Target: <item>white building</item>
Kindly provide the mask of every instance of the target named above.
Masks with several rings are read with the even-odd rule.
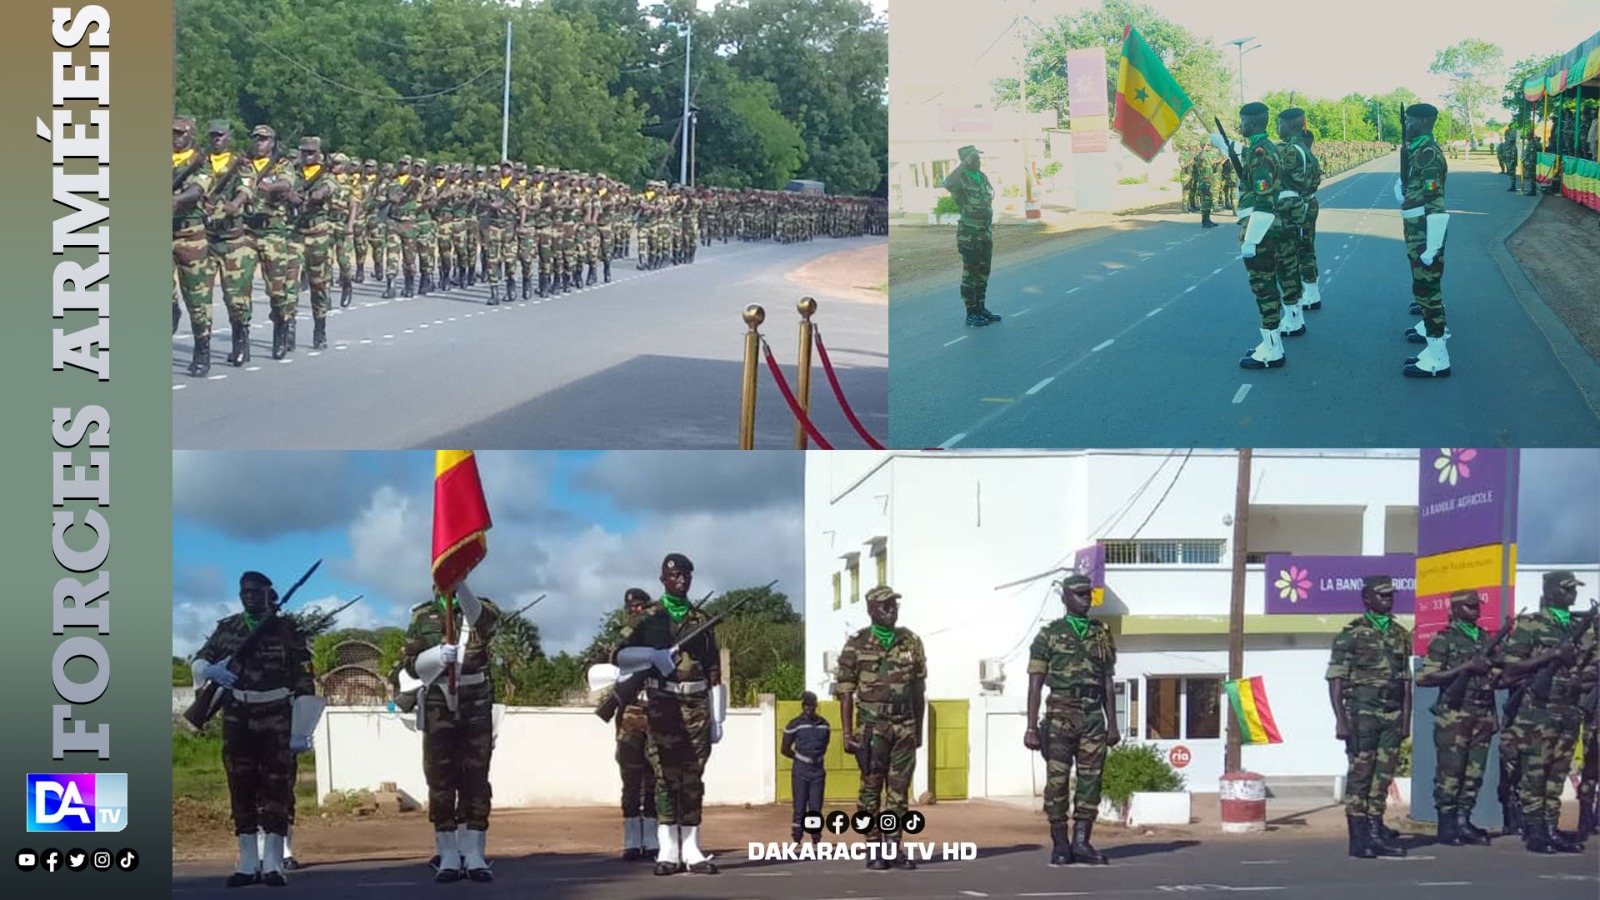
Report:
[[[1237,460],[1233,451],[1132,451],[922,453],[846,452],[808,454],[806,480],[806,685],[826,698],[832,681],[827,666],[850,633],[869,624],[862,596],[874,584],[887,583],[903,594],[899,622],[922,636],[929,659],[929,699],[949,701],[940,729],[925,742],[914,791],[928,790],[931,760],[939,796],[1028,796],[1043,790],[1043,760],[1023,747],[1028,646],[1043,622],[1063,612],[1049,576],[1002,587],[1071,564],[1076,550],[1101,540],[1107,547],[1106,601],[1096,610],[1116,635],[1119,727],[1126,738],[1189,751],[1184,773],[1192,790],[1214,791],[1223,767],[1227,707],[1219,692],[1226,671],[1232,528]],[[1415,552],[1417,536],[1417,452],[1368,451],[1256,451],[1250,488],[1244,676],[1263,676],[1284,744],[1243,748],[1244,768],[1277,778],[1333,783],[1345,769],[1323,678],[1333,636],[1352,616],[1265,615],[1262,557],[1269,553],[1368,555]],[[1518,605],[1536,604],[1544,570],[1571,567],[1590,585],[1600,583],[1600,559],[1523,567],[1516,573]],[[954,721],[965,701],[965,728]]]

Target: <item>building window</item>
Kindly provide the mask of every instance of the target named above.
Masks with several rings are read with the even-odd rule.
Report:
[[[1218,739],[1221,735],[1221,678],[1199,677],[1148,677],[1148,702],[1146,706],[1146,740],[1191,740]]]
[[[1223,558],[1226,541],[1214,539],[1198,540],[1140,540],[1104,541],[1107,565],[1206,565],[1219,564]]]
[[[943,160],[937,160],[932,162],[933,172],[933,180],[937,183],[942,184],[948,173],[949,165],[947,161]]]
[[[1115,682],[1114,691],[1116,700],[1117,716],[1116,728],[1122,736],[1129,739],[1137,739],[1137,730],[1139,699],[1139,682],[1135,680],[1123,680]]]
[[[840,609],[842,605],[842,577],[840,573],[835,572],[832,577],[832,587],[833,591],[832,604],[832,608],[836,610]]]
[[[860,582],[859,559],[857,555],[852,554],[847,563],[850,582],[850,603],[860,602]]]
[[[887,572],[887,557],[886,540],[882,538],[875,538],[871,545],[871,554],[875,562],[876,576],[875,586],[884,586],[888,583]]]

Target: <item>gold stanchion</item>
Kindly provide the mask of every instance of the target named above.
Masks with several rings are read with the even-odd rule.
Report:
[[[753,450],[757,378],[757,368],[761,337],[757,328],[764,322],[765,312],[761,306],[753,304],[746,307],[743,313],[743,318],[749,329],[746,335],[740,420],[739,450]]]
[[[813,326],[810,320],[817,307],[816,301],[810,297],[803,297],[796,306],[801,317],[798,362],[797,400],[801,410],[809,414],[809,395],[813,332]],[[796,421],[796,449],[805,450],[808,446],[808,437],[803,423]]]

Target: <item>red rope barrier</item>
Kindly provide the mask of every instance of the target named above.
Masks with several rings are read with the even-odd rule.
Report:
[[[861,423],[846,399],[830,361],[819,329],[813,326],[814,338],[823,368],[840,406],[849,422],[858,434],[872,449],[883,450],[884,446],[870,435]]]
[[[797,400],[786,382],[767,342],[763,339],[762,344],[769,368],[781,393],[788,404],[792,413],[801,424],[810,438],[820,449],[829,450],[834,449],[818,431],[805,412],[800,407]]]

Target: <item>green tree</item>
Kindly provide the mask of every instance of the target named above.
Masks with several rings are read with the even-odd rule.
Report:
[[[1461,113],[1469,133],[1469,148],[1476,146],[1475,135],[1471,135],[1474,121],[1478,120],[1477,110],[1494,97],[1493,77],[1502,69],[1503,50],[1497,45],[1479,38],[1469,38],[1438,51],[1429,69],[1430,73],[1448,76],[1452,84],[1446,95],[1451,108]]]

